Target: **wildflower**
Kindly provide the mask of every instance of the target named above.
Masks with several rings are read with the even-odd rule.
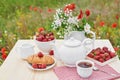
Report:
[[[78,15],[78,19],[81,19],[83,17],[83,13],[81,9],[80,11],[80,14]]]
[[[38,28],[38,32],[44,31],[44,29],[45,28],[42,27]]]
[[[33,9],[32,5],[31,7],[30,5],[29,10],[31,10],[32,12]]]
[[[117,13],[116,17],[117,21],[119,19],[119,15]]]
[[[100,23],[100,26],[104,26],[105,24],[104,20],[103,22],[102,20]]]
[[[87,9],[85,12],[86,16],[89,16],[90,14],[90,10]]]
[[[39,9],[40,14],[42,11],[42,9]]]
[[[75,4],[73,3],[71,4],[69,4],[65,6],[64,11],[66,12],[68,10],[72,10],[72,12],[75,8]]]
[[[34,11],[38,11],[38,8],[36,7],[33,8]]]
[[[53,10],[49,8],[48,11],[50,14]]]
[[[114,50],[117,51],[120,49],[118,47],[114,47]]]
[[[6,48],[3,47],[1,50],[2,53],[5,53],[6,49]]]
[[[5,60],[7,56],[7,54],[5,53],[2,54],[2,59],[4,59]]]
[[[84,31],[88,33],[90,32],[90,30],[91,26],[87,23],[86,24],[84,27]]]
[[[116,28],[117,27],[117,23],[115,21],[112,25],[112,28]]]

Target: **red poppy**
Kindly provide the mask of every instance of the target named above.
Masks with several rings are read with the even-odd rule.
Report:
[[[31,6],[30,5],[29,10],[33,10],[33,7]]]
[[[74,10],[75,8],[75,4],[73,3],[66,5],[64,9],[64,11],[69,10]]]
[[[2,55],[2,59],[4,59],[5,60],[7,56],[7,54],[5,53],[3,54]]]
[[[3,47],[1,50],[2,53],[5,53],[6,49],[6,48]]]
[[[117,21],[119,19],[119,15],[117,13],[116,17]]]
[[[44,31],[44,29],[45,28],[42,27],[38,28],[38,32]]]
[[[50,14],[53,10],[49,8],[48,11]]]
[[[116,28],[117,27],[117,23],[115,21],[112,25],[112,28]]]
[[[114,50],[117,51],[120,49],[118,47],[114,47]]]
[[[104,26],[105,24],[104,20],[103,22],[102,20],[100,23],[100,26]]]
[[[39,9],[40,14],[42,11],[42,9]]]
[[[81,9],[80,11],[80,14],[78,15],[78,19],[81,19],[83,17],[83,13]]]
[[[90,14],[90,10],[87,9],[85,12],[86,16],[89,16]]]
[[[36,7],[33,8],[34,11],[38,11],[38,8]]]

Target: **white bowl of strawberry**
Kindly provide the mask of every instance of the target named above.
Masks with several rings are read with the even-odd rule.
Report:
[[[53,32],[42,31],[37,34],[36,35],[34,38],[34,41],[36,45],[39,49],[45,53],[49,53],[50,51],[53,47],[55,43],[55,38]]]
[[[115,52],[110,51],[107,47],[101,47],[103,48],[97,47],[99,48],[94,49],[87,55],[87,59],[89,59],[102,66],[106,65],[107,64],[112,61],[116,60],[117,58],[117,54],[116,56]]]

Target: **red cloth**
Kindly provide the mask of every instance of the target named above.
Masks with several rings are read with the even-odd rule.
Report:
[[[100,71],[93,71],[93,73],[90,77],[85,79],[80,77],[77,73],[77,72],[76,68],[72,68],[63,66],[59,67],[55,67],[54,70],[55,73],[59,79],[60,80],[113,80],[119,78],[120,78],[120,73],[116,72],[113,68],[108,65],[102,66],[104,67],[95,64],[95,66],[99,68],[100,69],[101,69],[110,73],[113,73],[117,75],[115,77]]]

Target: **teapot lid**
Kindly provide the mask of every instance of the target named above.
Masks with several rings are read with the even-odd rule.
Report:
[[[73,47],[81,45],[81,41],[78,40],[73,38],[72,36],[71,38],[65,41],[64,44],[67,46],[69,46]]]

